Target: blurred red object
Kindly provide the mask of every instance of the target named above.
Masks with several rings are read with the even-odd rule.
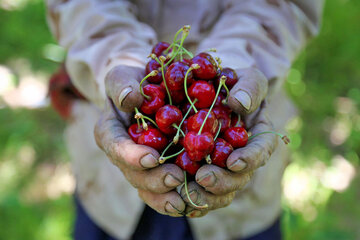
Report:
[[[70,119],[72,106],[75,100],[81,100],[86,101],[86,99],[75,87],[72,83],[70,78],[63,63],[55,74],[51,76],[49,83],[49,95],[51,102],[52,106],[55,110],[64,120]]]

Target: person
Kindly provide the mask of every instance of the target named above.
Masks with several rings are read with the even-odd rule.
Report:
[[[255,133],[274,128],[282,132],[287,121],[296,114],[296,109],[284,93],[282,86],[292,62],[310,38],[318,33],[321,16],[323,1],[301,0],[189,0],[119,1],[103,0],[47,0],[47,11],[50,28],[60,45],[67,49],[66,67],[74,85],[88,101],[73,101],[71,115],[65,135],[69,152],[73,162],[73,170],[77,183],[76,194],[77,218],[75,226],[75,239],[84,239],[157,239],[280,239],[279,219],[281,212],[281,180],[283,172],[289,160],[286,148],[281,144],[277,145],[276,137],[266,134],[260,136],[246,146],[233,152],[227,160],[228,169],[222,169],[212,165],[203,166],[197,173],[194,181],[189,184],[190,197],[198,204],[209,204],[207,209],[193,209],[182,191],[175,191],[185,180],[180,168],[173,164],[158,165],[159,152],[146,146],[138,145],[131,141],[126,131],[133,109],[141,104],[143,99],[138,89],[151,48],[159,41],[171,41],[173,34],[184,25],[191,24],[191,31],[185,42],[185,47],[197,53],[212,48],[218,49],[212,56],[222,59],[222,65],[237,70],[240,80],[230,92],[229,106],[235,111],[243,114],[251,132]],[[143,201],[149,206],[144,209]]]

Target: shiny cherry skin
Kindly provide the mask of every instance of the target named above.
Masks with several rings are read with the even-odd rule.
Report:
[[[184,90],[185,89],[177,90],[173,90],[169,89],[170,94],[173,102],[175,104],[179,104],[183,102],[186,97]],[[164,90],[165,93],[166,91],[166,90],[164,82],[162,81],[160,85]]]
[[[144,131],[145,131],[141,125],[140,126],[136,123],[134,124],[132,124],[128,129],[128,133],[132,140],[136,143],[138,143],[138,139]],[[150,125],[148,125],[148,129],[154,128]]]
[[[160,132],[160,130],[153,128],[152,128],[143,132],[138,139],[138,144],[140,144],[148,146],[153,148],[160,152],[165,148],[168,142],[168,141],[164,134]]]
[[[217,74],[217,65],[215,61],[211,55],[207,53],[200,53],[193,58],[192,57],[192,62],[193,64],[197,64],[201,67],[193,70],[195,78],[199,79],[208,80],[215,78]]]
[[[199,162],[191,161],[186,151],[183,152],[177,156],[175,163],[178,166],[192,176],[195,176],[196,173],[201,166],[201,165]]]
[[[184,142],[184,147],[189,156],[189,158],[193,161],[200,161],[213,151],[214,145],[214,140],[212,135],[208,132],[197,134],[197,132],[190,131],[185,135]]]
[[[234,149],[246,146],[246,145],[248,141],[248,135],[246,130],[242,127],[231,127],[226,130],[223,136],[223,137],[227,142],[231,144]]]
[[[198,108],[206,108],[210,107],[214,100],[216,95],[215,90],[213,85],[208,83],[208,82],[202,80],[198,80],[192,84],[188,90],[188,94],[192,101],[194,101],[195,99],[199,100],[193,105]]]
[[[202,109],[192,116],[188,118],[188,122],[187,126],[189,131],[191,131],[198,132],[200,129],[209,110],[210,109]],[[218,129],[218,121],[216,118],[215,113],[211,112],[208,117],[204,126],[201,133],[208,132],[214,136]]]
[[[230,114],[227,113],[223,108],[219,107],[214,107],[213,110],[212,110],[219,122],[219,126],[221,122],[221,126],[220,133],[224,133],[230,126],[231,123]]]
[[[188,119],[185,119],[181,127],[181,129],[185,135],[189,132],[188,128],[187,127]],[[180,134],[179,143],[182,147],[184,144],[184,138],[182,134]]]
[[[216,80],[216,86],[218,86],[219,85],[221,76],[226,76],[226,80],[225,83],[229,90],[231,90],[233,87],[238,81],[238,77],[235,71],[231,68],[223,68],[218,75],[217,79]],[[225,88],[224,90],[223,88],[222,91],[225,91],[226,94]]]
[[[144,98],[144,100],[140,108],[143,113],[147,115],[152,115],[156,113],[161,107],[165,105],[165,93],[162,88],[159,85],[149,84],[143,88],[144,94],[150,97],[150,99]]]
[[[155,76],[151,76],[147,78],[147,81],[150,83],[154,83],[158,84],[162,82],[163,79],[162,78],[161,67],[159,63],[156,60],[152,59],[147,63],[145,70],[146,75],[147,75],[154,70],[157,70],[158,72],[159,73]]]
[[[239,116],[237,114],[233,113],[231,113],[231,127],[242,127],[246,129],[246,127],[244,122],[241,118],[239,124],[238,121]]]
[[[168,88],[172,90],[179,90],[184,89],[184,80],[187,70],[188,72],[189,66],[184,63],[180,62],[173,62],[168,68],[165,74],[165,80]],[[193,76],[192,72],[189,72],[187,79],[187,86],[189,86],[193,81]]]
[[[223,139],[221,138],[217,138],[215,142],[215,144],[213,152],[211,154],[212,165],[213,164],[223,168],[226,167],[226,163],[227,159],[229,156],[233,151],[233,147],[227,142]]]
[[[158,43],[153,47],[152,52],[153,53],[158,57],[165,54],[162,53],[171,45],[169,43],[165,42],[160,42]],[[170,49],[169,53],[171,51]]]
[[[155,116],[156,122],[158,125],[160,130],[164,133],[168,135],[175,134],[178,130],[171,125],[174,124],[179,125],[183,118],[181,111],[176,107],[172,105],[165,105],[158,110]]]
[[[187,102],[182,104],[180,107],[183,114],[184,116],[188,111],[190,107],[191,109],[189,113],[188,116],[189,117],[195,114],[195,112],[193,108],[192,108],[190,103],[187,100]]]
[[[231,108],[227,105],[222,103],[224,102],[221,102],[227,98],[222,94],[219,94],[217,98],[214,106],[216,107],[220,107],[224,110],[229,114],[232,112]]]

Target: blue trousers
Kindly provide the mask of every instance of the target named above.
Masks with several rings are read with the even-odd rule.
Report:
[[[191,231],[191,229],[186,217],[176,218],[160,214],[149,207],[145,205],[142,215],[135,231],[132,236],[131,240],[194,240]],[[74,240],[120,240],[113,237],[106,233],[91,220],[78,200],[75,197],[76,217],[74,229]],[[280,218],[271,227],[256,235],[245,239],[238,238],[233,240],[281,240]]]

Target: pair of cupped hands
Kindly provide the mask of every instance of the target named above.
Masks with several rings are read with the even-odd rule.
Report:
[[[227,169],[208,164],[201,167],[196,174],[195,181],[188,183],[188,189],[191,200],[198,205],[208,204],[207,208],[197,209],[190,205],[183,186],[179,194],[176,189],[184,182],[184,173],[177,165],[169,163],[159,164],[159,153],[154,149],[144,145],[139,145],[133,142],[127,133],[127,129],[133,116],[134,107],[140,107],[143,98],[139,91],[139,83],[144,75],[144,69],[135,67],[117,66],[109,72],[105,80],[107,98],[104,110],[95,127],[95,138],[98,145],[106,154],[113,164],[119,168],[132,186],[136,188],[140,197],[148,205],[159,213],[174,216],[200,217],[206,215],[209,211],[224,207],[230,204],[238,191],[242,189],[251,179],[255,170],[266,163],[277,145],[277,137],[273,134],[263,134],[251,140],[245,147],[234,150],[227,160]],[[268,81],[262,73],[254,68],[236,69],[239,80],[230,92],[228,104],[234,112],[241,113],[247,126],[252,134],[274,130],[265,113],[266,105],[264,100],[268,89]]]

